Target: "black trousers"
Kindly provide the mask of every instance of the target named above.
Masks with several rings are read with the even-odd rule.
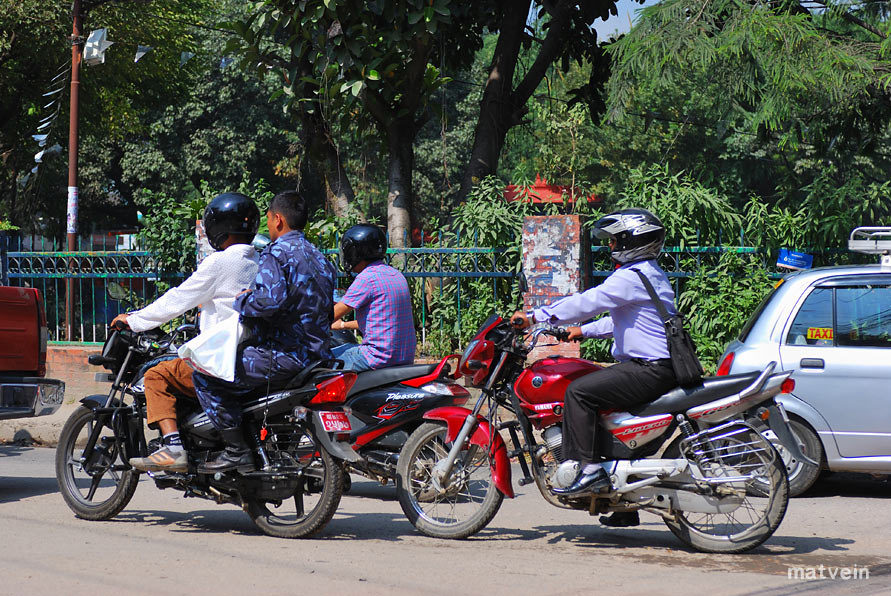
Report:
[[[623,410],[652,401],[678,385],[669,359],[650,361],[632,359],[608,367],[575,380],[569,385],[565,396],[562,443],[562,454],[565,459],[573,459],[585,464],[597,461],[595,450],[595,438],[598,410],[613,409]]]

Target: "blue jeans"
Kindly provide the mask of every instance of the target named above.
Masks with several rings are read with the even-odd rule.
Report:
[[[352,344],[345,344],[331,349],[335,359],[343,360],[344,364],[344,370],[350,370],[357,372],[371,370],[372,368],[360,351],[358,345]]]
[[[194,372],[193,379],[198,400],[215,428],[226,429],[240,426],[243,412],[241,402],[244,397],[254,392],[259,388],[289,380],[302,370],[305,364],[297,359],[293,354],[256,346],[239,347],[239,355],[236,359],[235,380],[231,382]]]

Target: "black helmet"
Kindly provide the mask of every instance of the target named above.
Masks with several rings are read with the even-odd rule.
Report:
[[[636,208],[627,208],[607,215],[596,222],[593,229],[595,236],[602,240],[614,239],[616,243],[611,252],[612,259],[620,264],[624,264],[657,258],[661,253],[665,235],[665,229],[659,218],[646,209]]]
[[[354,266],[364,260],[371,261],[383,259],[386,253],[387,243],[385,234],[379,227],[369,224],[358,224],[346,231],[340,240],[340,255],[341,267],[347,272],[351,272]]]
[[[240,193],[222,193],[213,198],[205,209],[203,220],[208,241],[215,250],[221,250],[222,245],[230,234],[235,234],[245,236],[248,242],[252,241],[258,229],[260,216],[259,211],[252,199]]]

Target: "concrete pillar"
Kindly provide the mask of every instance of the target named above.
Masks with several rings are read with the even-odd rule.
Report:
[[[530,290],[524,295],[524,306],[527,310],[551,303],[560,298],[584,290],[590,286],[590,244],[589,235],[583,227],[581,215],[557,215],[553,216],[531,216],[525,218],[522,237],[523,259],[523,268]],[[562,342],[558,345],[537,348],[530,356],[531,360],[554,354],[577,358],[581,349],[578,343]],[[551,343],[557,340],[544,341],[548,338],[541,338],[542,342]]]

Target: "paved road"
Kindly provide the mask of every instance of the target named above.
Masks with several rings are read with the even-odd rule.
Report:
[[[262,536],[241,510],[156,489],[151,481],[143,480],[128,508],[109,522],[88,522],[75,518],[56,491],[52,449],[0,446],[0,595],[189,594],[261,594],[265,596],[284,594],[512,594],[693,594],[891,594],[891,484],[862,477],[838,477],[824,482],[812,497],[794,500],[779,531],[766,545],[747,555],[705,555],[685,549],[655,516],[645,515],[641,527],[621,530],[603,528],[585,514],[547,506],[532,486],[521,489],[518,500],[506,501],[490,527],[468,541],[442,541],[419,536],[401,514],[393,489],[358,479],[330,524],[317,539],[290,541]],[[835,570],[869,567],[870,579],[806,581],[788,579],[788,567],[809,567],[818,575],[822,564],[825,577]]]

